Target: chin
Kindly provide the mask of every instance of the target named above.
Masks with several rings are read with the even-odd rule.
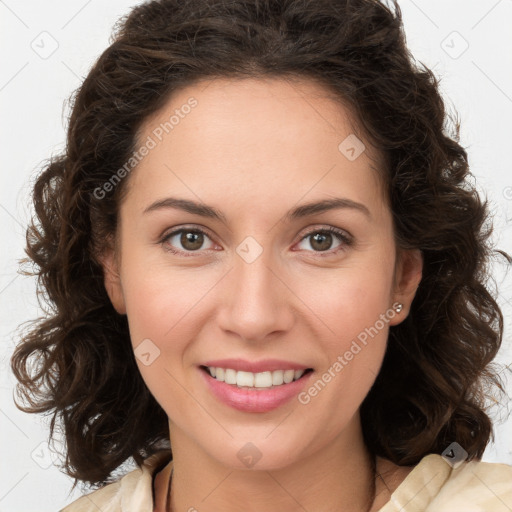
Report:
[[[261,440],[249,441],[240,441],[232,440],[229,447],[225,446],[219,453],[217,450],[222,444],[217,445],[214,450],[210,452],[211,456],[224,466],[230,469],[242,470],[263,471],[280,470],[296,463],[300,448],[289,443],[278,442],[277,438],[271,441],[262,437]],[[267,431],[264,436],[269,436]]]

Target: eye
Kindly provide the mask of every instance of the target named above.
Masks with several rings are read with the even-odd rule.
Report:
[[[306,234],[302,239],[301,243],[310,239],[309,244],[314,250],[313,252],[327,252],[326,256],[339,252],[352,244],[352,240],[350,236],[342,230],[332,227],[326,227],[328,228],[315,229]],[[340,242],[333,251],[331,248],[333,242],[333,238],[337,238]],[[324,256],[322,253],[320,256]]]
[[[180,254],[188,257],[188,252],[196,252],[202,249],[206,238],[210,238],[204,230],[197,228],[182,228],[165,235],[160,242],[164,245],[165,249],[175,254]],[[182,245],[177,249],[175,248],[177,244]]]
[[[206,239],[211,240],[209,234],[202,229],[195,227],[193,228],[182,228],[173,231],[165,235],[160,241],[164,248],[174,254],[186,256],[193,256],[193,252],[199,252],[203,250],[211,249],[212,247],[203,248]],[[328,256],[339,252],[352,244],[352,238],[345,232],[337,228],[331,227],[312,230],[301,239],[300,244],[310,239],[309,245],[313,248],[312,252],[328,254],[318,254],[321,256]],[[333,242],[333,238],[337,238],[339,243],[333,251],[331,247]]]

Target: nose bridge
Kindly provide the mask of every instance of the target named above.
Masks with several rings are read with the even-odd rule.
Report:
[[[254,299],[258,299],[264,295],[269,296],[271,293],[270,287],[272,287],[274,276],[270,269],[276,264],[272,262],[271,250],[267,247],[264,251],[261,247],[261,252],[254,246],[244,243],[237,248],[238,257],[234,260],[235,285],[237,290],[236,294],[241,298],[246,296]]]
[[[238,333],[241,337],[251,340],[261,339],[273,331],[285,329],[290,319],[290,313],[286,307],[285,300],[286,288],[275,275],[277,266],[270,247],[264,247],[252,237],[247,237],[236,249],[232,269],[230,273],[228,298],[223,315],[222,328]]]

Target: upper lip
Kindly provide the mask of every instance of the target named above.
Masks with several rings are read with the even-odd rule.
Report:
[[[259,373],[267,371],[284,370],[305,370],[311,367],[294,362],[276,359],[267,359],[259,361],[252,361],[230,358],[232,359],[227,359],[211,360],[203,363],[202,366],[217,367],[228,369],[232,369],[238,371],[245,371],[255,373]]]

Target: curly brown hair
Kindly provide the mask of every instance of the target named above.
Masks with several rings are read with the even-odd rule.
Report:
[[[101,55],[73,98],[65,153],[52,158],[35,183],[33,194],[35,216],[27,231],[27,252],[47,307],[46,317],[33,322],[16,349],[10,364],[19,383],[16,392],[29,406],[16,405],[26,412],[51,413],[50,440],[59,421],[66,440],[65,473],[77,480],[100,486],[131,456],[138,465],[168,440],[168,417],[146,386],[138,370],[129,337],[127,318],[115,311],[106,292],[99,256],[115,234],[119,207],[129,176],[105,192],[104,186],[133,154],[142,123],[168,100],[170,94],[201,79],[220,77],[300,77],[315,80],[334,91],[342,104],[351,108],[368,140],[385,158],[382,175],[392,212],[397,248],[419,248],[423,256],[423,276],[407,319],[390,329],[387,349],[381,370],[360,409],[365,441],[371,452],[401,465],[417,464],[426,453],[440,453],[455,439],[468,453],[470,458],[481,458],[493,429],[484,404],[488,387],[504,388],[491,363],[502,343],[503,315],[488,286],[491,256],[497,252],[512,264],[509,254],[491,248],[487,199],[483,202],[471,182],[466,150],[459,144],[459,124],[446,112],[433,71],[415,62],[406,45],[401,12],[396,0],[389,6],[374,0],[157,0],[135,7],[117,27],[111,44]]]

